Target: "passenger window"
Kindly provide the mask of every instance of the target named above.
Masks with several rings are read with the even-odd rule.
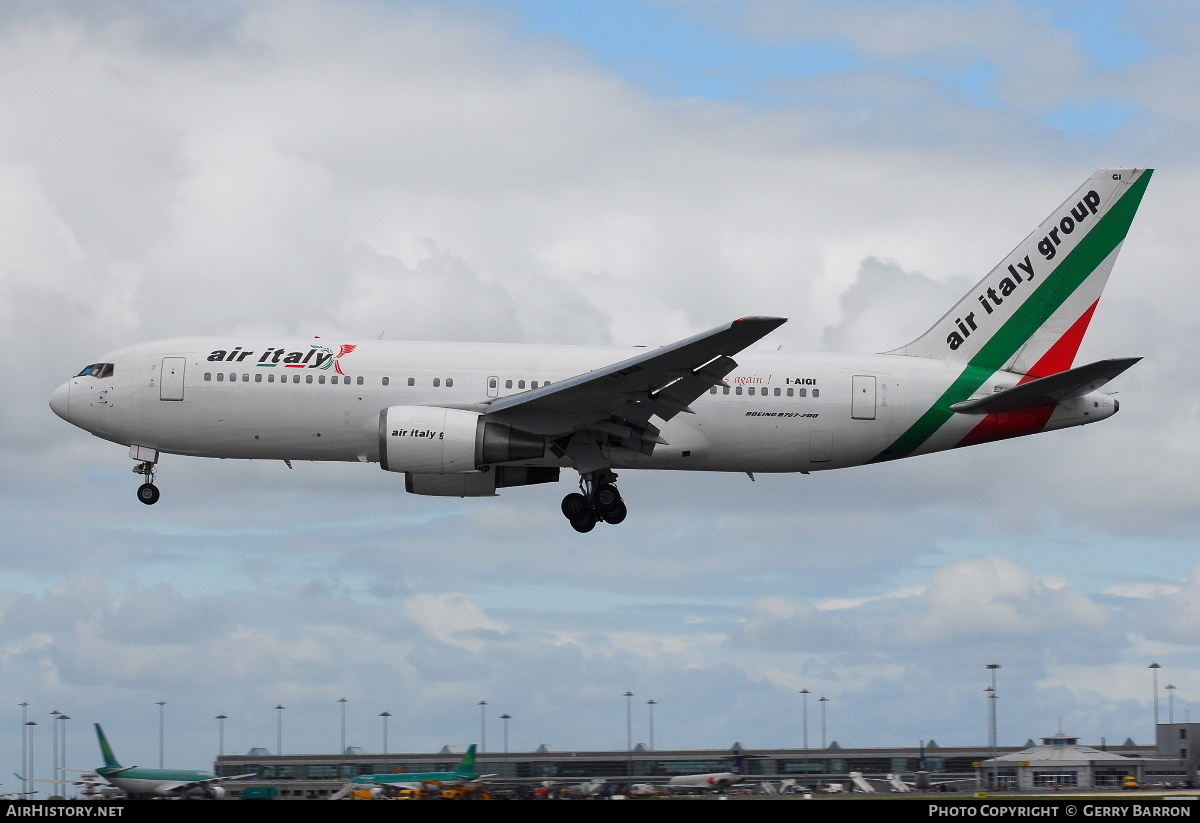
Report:
[[[411,387],[416,385],[415,384],[415,378],[410,377],[407,381],[407,385]],[[386,386],[386,381],[385,384]]]
[[[390,378],[388,377],[383,377],[382,380],[382,385],[384,386],[388,386],[390,382]],[[411,386],[411,381],[412,379],[410,377],[410,384]]]
[[[292,382],[296,384],[300,383],[300,375],[298,374],[293,374],[292,379],[293,377]]]
[[[814,388],[813,391],[812,395],[815,399],[819,397],[819,389]]]
[[[441,382],[439,378],[434,378],[433,381],[433,387],[440,387]]]
[[[781,389],[779,388],[775,388],[774,391],[774,395],[778,397],[779,396],[781,395]]]
[[[224,380],[224,373],[217,373],[217,382],[223,382]]]
[[[534,389],[538,388],[538,380],[537,382],[536,380],[531,382],[531,388]]]
[[[512,389],[513,387],[513,380],[509,379],[505,381],[505,388],[508,389]]]
[[[722,387],[722,392],[725,396],[730,394],[730,387],[726,385]]]
[[[794,389],[790,388],[788,388],[786,393],[788,397],[792,397],[794,393]]]
[[[309,374],[305,376],[305,382],[309,384],[313,383],[313,375]]]
[[[267,382],[269,383],[273,383],[274,381],[274,373],[268,373],[267,378]]]
[[[255,375],[254,382],[259,383],[263,382],[262,381],[262,373],[255,373]]]
[[[446,382],[446,385],[449,389],[449,387],[453,387],[454,382],[452,378],[448,378]]]
[[[497,389],[497,382],[496,378],[492,377],[488,381],[488,387],[491,389]]]
[[[710,388],[709,393],[713,395],[716,395],[718,390],[716,386],[714,386]]]
[[[211,381],[211,373],[206,373],[205,372],[203,380],[207,382]]]
[[[525,389],[525,380],[519,380],[518,383],[518,388],[521,389]]]
[[[799,397],[806,397],[807,395],[807,390],[806,388],[802,388],[798,390],[798,393]]]
[[[250,381],[249,374],[245,372],[242,376],[242,382],[248,382]]]
[[[748,388],[748,394],[753,397],[756,393],[756,388],[752,386]]]
[[[318,383],[321,384],[325,384],[326,380],[326,379],[325,375],[320,375],[318,378]]]
[[[743,393],[743,389],[741,386],[737,386],[735,390],[735,394],[738,395],[742,395]]]
[[[357,377],[356,381],[358,385],[363,385],[364,381],[364,377],[360,376],[358,377]]]

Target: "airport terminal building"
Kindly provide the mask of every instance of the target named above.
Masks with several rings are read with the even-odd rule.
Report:
[[[1042,746],[998,747],[994,752],[986,747],[939,747],[933,740],[923,748],[840,748],[836,742],[824,749],[751,749],[737,743],[726,749],[692,750],[652,750],[640,745],[629,751],[557,751],[546,745],[531,752],[480,752],[476,768],[496,784],[570,783],[592,780],[662,783],[677,775],[739,771],[750,785],[790,780],[815,789],[838,782],[847,790],[853,789],[851,773],[861,773],[882,791],[889,790],[883,779],[893,773],[909,784],[920,771],[933,783],[947,782],[945,789],[963,791],[1012,788],[1119,788],[1127,776],[1144,785],[1196,781],[1197,758],[1190,743],[1200,732],[1200,724],[1164,724],[1159,727],[1157,746],[1121,745],[1080,746],[1077,739],[1061,733],[1043,738]],[[356,776],[379,773],[449,771],[458,766],[463,752],[447,747],[436,753],[382,754],[351,748],[344,754],[273,755],[262,749],[217,758],[214,771],[221,776],[255,773],[258,778],[224,784],[232,798],[253,787],[273,787],[281,798],[317,799],[333,795]]]

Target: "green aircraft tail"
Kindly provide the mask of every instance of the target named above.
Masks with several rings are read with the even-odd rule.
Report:
[[[456,774],[465,778],[473,778],[477,776],[476,757],[476,744],[471,744],[465,754],[463,759],[456,770]]]
[[[106,768],[121,768],[105,735],[99,723],[94,723],[95,728],[101,753],[104,760],[104,764]]]

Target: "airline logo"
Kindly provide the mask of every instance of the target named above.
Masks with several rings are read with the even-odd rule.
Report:
[[[315,343],[306,351],[292,351],[279,347],[269,347],[258,357],[255,366],[263,368],[303,368],[327,370],[332,368],[339,374],[346,374],[342,369],[341,358],[355,351],[358,346],[351,344],[342,344],[336,355],[330,347]],[[213,350],[206,360],[213,362],[235,362],[240,363],[257,353],[253,350],[246,350],[238,346],[231,350]]]
[[[1089,191],[1059,219],[1051,221],[1054,226],[1036,244],[1037,250],[1046,261],[1055,260],[1061,246],[1068,245],[1068,250],[1073,250],[1068,238],[1079,228],[1084,235],[1088,229],[1084,224],[1098,212],[1102,197],[1093,189]],[[1024,284],[1034,282],[1035,272],[1030,253],[1009,263],[1001,272],[1001,279],[976,297],[987,315],[995,314],[1008,298],[1013,296]],[[946,344],[951,351],[957,351],[972,333],[979,330],[976,312],[970,312],[953,320],[957,330],[953,330],[946,336]],[[1024,298],[1025,294],[1016,294],[1018,302]],[[982,322],[983,316],[977,316]]]

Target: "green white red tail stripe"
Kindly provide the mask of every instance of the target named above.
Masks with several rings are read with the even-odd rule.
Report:
[[[1001,370],[1032,379],[1069,369],[1152,174],[1151,169],[1105,169],[1096,173],[926,334],[891,354],[927,357],[955,364],[954,379],[934,404],[874,460],[894,459],[928,451],[1041,431],[1050,416],[1047,412],[1001,414],[981,422],[954,413],[949,405],[969,398]]]

